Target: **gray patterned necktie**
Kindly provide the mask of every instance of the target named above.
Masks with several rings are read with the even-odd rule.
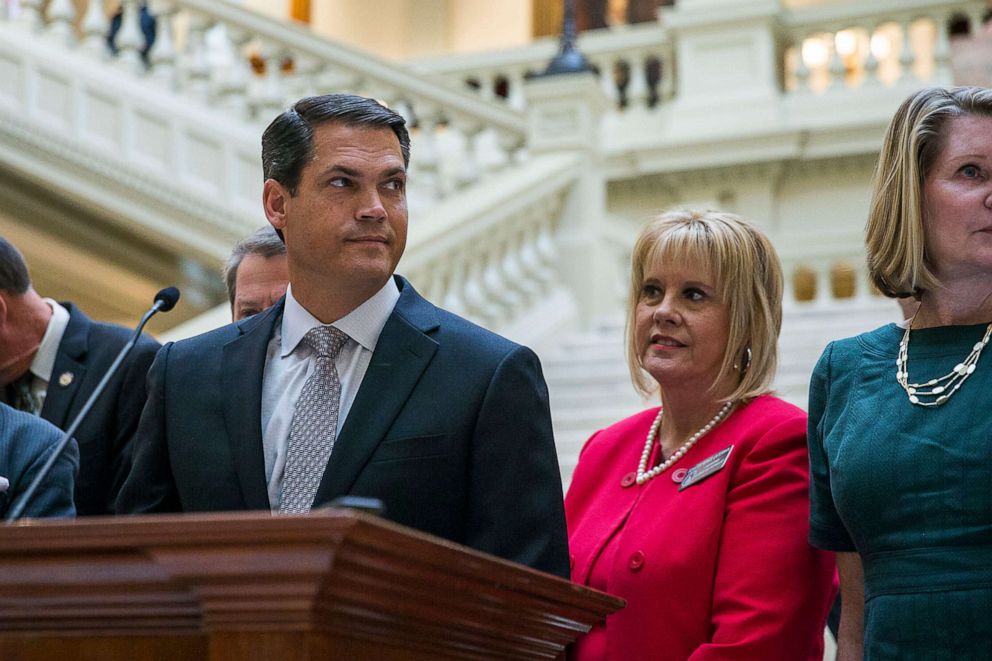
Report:
[[[290,429],[286,465],[282,483],[282,495],[279,510],[285,513],[302,513],[310,510],[316,493],[334,444],[340,404],[341,386],[335,363],[336,357],[349,338],[346,334],[332,326],[317,326],[308,331],[303,340],[316,355],[315,366],[304,385],[292,418]]]

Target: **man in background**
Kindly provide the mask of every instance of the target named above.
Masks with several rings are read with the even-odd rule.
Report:
[[[272,227],[267,225],[236,243],[224,268],[223,277],[227,288],[233,321],[239,321],[267,309],[273,305],[285,294],[289,279],[288,264],[285,245]]]
[[[62,429],[70,425],[133,332],[127,328],[93,321],[71,303],[60,303],[41,296],[32,288],[27,266],[20,252],[0,236],[0,400],[18,409],[40,417]],[[112,513],[114,499],[129,469],[128,443],[136,428],[145,399],[145,376],[159,347],[158,342],[143,335],[75,434],[79,447],[79,473],[75,488],[76,511],[80,515],[99,515]]]

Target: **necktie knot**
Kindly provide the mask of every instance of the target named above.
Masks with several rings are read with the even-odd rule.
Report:
[[[302,339],[312,351],[320,358],[328,357],[334,360],[342,348],[349,338],[347,334],[332,326],[324,326],[320,325],[310,329]]]

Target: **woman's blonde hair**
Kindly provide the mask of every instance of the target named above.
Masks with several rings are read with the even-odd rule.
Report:
[[[740,381],[732,393],[715,393],[724,401],[746,400],[768,392],[777,367],[777,341],[781,327],[783,279],[781,265],[775,250],[765,234],[736,215],[716,211],[674,210],[658,216],[640,232],[633,249],[626,336],[627,358],[633,384],[642,396],[649,397],[658,386],[642,367],[640,350],[635,341],[635,316],[647,271],[657,264],[668,263],[691,266],[709,274],[713,279],[719,298],[729,304],[729,334],[719,374],[714,375],[714,388],[724,375],[735,371],[741,374]]]
[[[948,121],[953,118],[968,115],[992,116],[992,90],[976,87],[960,87],[949,89],[933,87],[920,90],[905,100],[896,112],[885,134],[873,179],[873,190],[866,232],[867,267],[873,283],[884,295],[895,298],[921,294],[938,286],[925,243],[925,202],[923,193],[926,178],[944,146]]]

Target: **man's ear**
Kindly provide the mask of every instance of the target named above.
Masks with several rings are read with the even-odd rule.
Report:
[[[266,216],[270,224],[275,230],[282,231],[286,226],[286,208],[288,200],[291,196],[289,192],[282,184],[275,180],[270,178],[265,181],[263,187],[263,208]]]
[[[9,309],[7,297],[5,292],[0,291],[0,328],[6,324]]]

